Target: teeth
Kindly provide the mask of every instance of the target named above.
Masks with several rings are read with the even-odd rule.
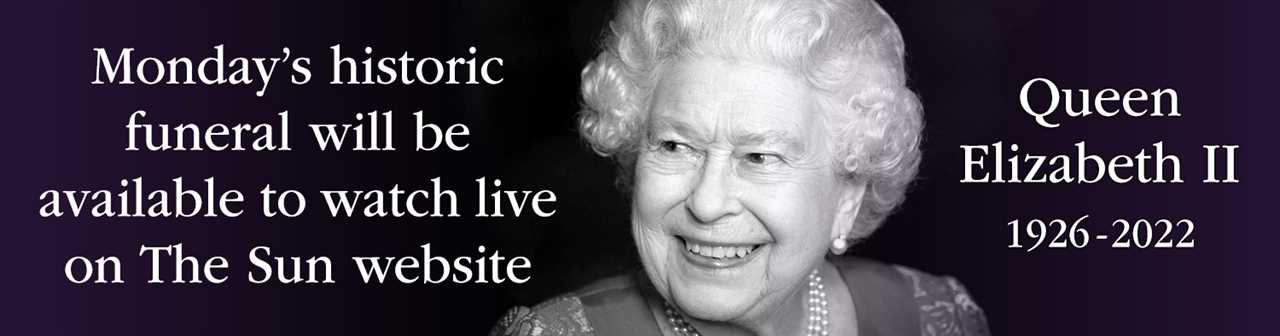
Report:
[[[685,245],[687,250],[695,254],[706,257],[723,259],[726,258],[741,258],[750,254],[757,246],[715,246],[701,245],[685,241]]]

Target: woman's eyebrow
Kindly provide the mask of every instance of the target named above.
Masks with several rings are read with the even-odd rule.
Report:
[[[665,117],[660,117],[653,121],[653,127],[650,128],[651,133],[667,130],[670,130],[681,136],[686,138],[690,141],[698,143],[708,143],[712,141],[711,136],[708,132],[703,132],[693,125],[681,120]]]
[[[806,149],[806,144],[802,139],[791,131],[785,130],[772,129],[770,130],[757,131],[749,130],[735,130],[732,136],[731,140],[734,144],[741,145],[781,145],[785,147],[786,151],[793,153],[803,153]]]

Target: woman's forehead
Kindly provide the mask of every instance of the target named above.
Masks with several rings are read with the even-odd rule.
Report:
[[[698,127],[715,127],[730,126],[745,133],[775,132],[780,129],[810,126],[816,115],[813,93],[806,83],[784,71],[752,63],[732,62],[716,59],[697,59],[674,64],[665,71],[655,91],[651,117],[656,120],[666,119]]]
[[[805,81],[786,69],[766,63],[737,59],[728,59],[720,57],[694,57],[681,59],[663,67],[659,80],[659,92],[663,87],[677,86],[687,93],[732,95],[755,94],[777,92],[774,96],[791,95],[798,99],[808,94],[810,89]]]

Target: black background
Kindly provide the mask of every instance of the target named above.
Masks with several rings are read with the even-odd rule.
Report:
[[[626,198],[613,185],[613,164],[590,153],[574,134],[579,69],[592,57],[613,5],[610,1],[445,1],[414,3],[103,2],[57,1],[7,11],[5,68],[7,178],[3,260],[5,326],[16,334],[484,334],[502,311],[516,304],[532,304],[600,277],[638,268],[628,231]],[[1093,0],[1087,1],[884,1],[906,37],[910,83],[923,98],[926,116],[925,161],[903,209],[855,254],[959,277],[985,309],[996,335],[1158,334],[1264,334],[1274,299],[1274,228],[1263,204],[1275,184],[1270,133],[1275,51],[1272,4]],[[43,189],[115,189],[119,179],[138,176],[155,185],[178,175],[192,181],[215,175],[222,187],[243,190],[252,202],[262,184],[308,192],[308,214],[294,219],[262,218],[254,201],[238,219],[40,219],[37,214]],[[1183,185],[1012,185],[961,184],[961,145],[1017,143],[1026,151],[1072,153],[1071,144],[1083,140],[1100,155],[1133,154],[1157,141],[1182,158]],[[504,187],[554,190],[560,200],[554,218],[458,219],[329,219],[317,190],[426,186],[437,175],[459,194],[462,210],[474,203],[473,178],[502,178]],[[313,83],[290,86],[278,72],[264,98],[253,96],[257,86],[93,86],[93,48],[137,48],[135,56],[204,58],[225,43],[228,57],[274,57],[282,46],[312,59]],[[329,86],[329,46],[339,43],[352,54],[370,45],[378,56],[457,57],[476,45],[480,57],[503,57],[503,84],[494,86]],[[1197,222],[1196,248],[1188,250],[1112,250],[1099,241],[1085,249],[1022,251],[1008,248],[1008,220],[1075,218],[1089,213],[1091,231],[1107,231],[1113,218],[1188,218]],[[1182,118],[1064,120],[1062,128],[1042,129],[1017,108],[1017,89],[1032,77],[1048,77],[1064,88],[1175,88],[1180,96]],[[444,256],[473,255],[477,244],[534,260],[534,280],[522,285],[361,284],[348,257],[415,255],[424,242]],[[150,122],[264,122],[290,110],[293,152],[125,152],[125,121],[137,109],[147,110]],[[313,148],[305,123],[349,122],[355,113],[395,110],[399,152],[323,153]],[[147,262],[137,256],[138,246],[180,243],[189,255],[229,257],[232,279],[224,285],[146,284]],[[337,285],[250,285],[245,280],[249,248],[270,245],[275,255],[332,256]],[[466,123],[473,132],[466,152],[412,152],[412,113],[420,109],[436,124]],[[124,259],[126,285],[75,285],[63,279],[62,262],[75,255],[116,255]],[[1203,144],[1242,144],[1237,173],[1243,184],[1201,185]]]

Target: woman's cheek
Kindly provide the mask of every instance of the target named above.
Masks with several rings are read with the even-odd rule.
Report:
[[[680,205],[682,201],[687,195],[690,189],[688,185],[688,177],[683,174],[673,174],[665,172],[659,172],[645,166],[640,166],[637,170],[635,190],[635,197],[636,206],[641,210],[643,215],[651,218],[643,218],[647,221],[657,220],[656,216],[660,216]]]
[[[815,196],[819,193],[812,192],[821,188],[808,189],[804,183],[782,183],[756,187],[749,191],[745,202],[750,210],[789,254],[797,253],[806,247],[824,240],[829,234],[829,223],[821,220],[829,210],[820,204],[830,201]]]

